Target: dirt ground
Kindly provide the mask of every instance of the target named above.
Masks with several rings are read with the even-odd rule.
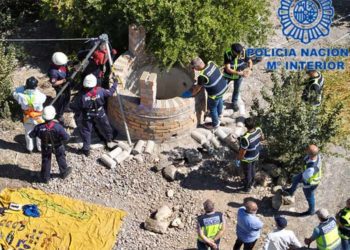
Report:
[[[256,249],[261,249],[266,234],[274,228],[273,221],[273,215],[280,214],[285,215],[289,222],[289,228],[295,232],[300,241],[311,235],[313,227],[317,225],[317,217],[297,217],[296,212],[306,211],[307,203],[300,188],[297,192],[295,205],[283,206],[278,212],[271,209],[271,199],[272,195],[269,187],[256,187],[250,195],[237,193],[235,189],[240,179],[234,176],[228,179],[222,178],[222,172],[231,166],[228,160],[233,156],[229,149],[225,151],[226,157],[224,161],[217,161],[212,156],[205,156],[200,164],[193,166],[183,165],[191,168],[191,172],[185,177],[173,182],[166,181],[159,172],[155,172],[153,167],[161,160],[173,156],[182,148],[195,148],[199,145],[188,137],[158,145],[156,154],[149,156],[143,156],[142,160],[133,158],[126,161],[114,170],[107,169],[99,163],[98,159],[105,150],[101,148],[94,150],[89,158],[77,154],[77,147],[72,143],[67,146],[67,162],[73,169],[72,175],[65,180],[54,178],[48,185],[33,183],[34,176],[40,169],[41,156],[38,152],[30,155],[26,153],[22,124],[18,122],[13,124],[0,125],[0,189],[32,186],[49,192],[53,192],[115,208],[124,209],[128,214],[124,222],[114,249],[122,250],[145,249],[195,249],[196,245],[195,219],[201,212],[203,201],[209,198],[215,202],[217,210],[223,212],[227,220],[227,230],[222,241],[221,250],[232,249],[235,240],[236,212],[246,198],[252,198],[257,201],[259,207],[258,216],[264,221],[264,228]],[[324,155],[324,175],[316,194],[317,208],[327,208],[333,214],[343,207],[350,191],[350,163],[349,150],[335,145],[329,145]],[[166,234],[160,235],[149,232],[142,229],[142,224],[148,216],[164,203],[175,209],[176,213],[186,225],[183,229],[170,228]],[[251,104],[254,97],[258,96],[261,88],[269,84],[269,74],[264,71],[263,65],[259,64],[254,71],[253,75],[246,81],[242,89],[242,97],[247,107]],[[26,78],[33,75],[39,78],[41,88],[47,95],[53,95],[53,90],[49,87],[43,64],[29,63],[18,69],[13,76],[13,80],[16,86],[23,84]],[[329,37],[320,40],[312,45],[316,47],[326,47],[349,31],[348,23],[342,23],[333,28]],[[270,38],[269,45],[288,42],[281,33],[279,22],[274,19],[276,34]],[[170,198],[165,195],[169,189],[174,190],[174,197]],[[277,1],[272,1],[272,9],[277,10]],[[53,161],[53,172],[58,172],[57,164]],[[49,58],[42,56],[41,62]],[[345,39],[341,42],[346,44],[349,40]]]

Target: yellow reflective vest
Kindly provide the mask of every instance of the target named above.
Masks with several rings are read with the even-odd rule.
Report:
[[[339,246],[341,244],[341,240],[339,234],[336,222],[336,220],[332,217],[326,221],[321,223],[318,227],[319,231],[320,229],[320,234],[316,240],[318,250],[332,250]]]
[[[314,172],[313,176],[312,176],[308,179],[306,181],[308,185],[318,185],[320,183],[322,175],[322,166],[321,157],[322,156],[318,155],[314,167],[313,167],[315,171]],[[304,169],[305,171],[308,167],[307,164],[309,162],[305,162],[307,163],[304,165]]]

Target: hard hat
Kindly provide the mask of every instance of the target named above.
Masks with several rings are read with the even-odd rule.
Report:
[[[38,80],[34,77],[33,76],[31,77],[26,80],[25,89],[34,89],[36,88],[38,84]]]
[[[56,111],[54,107],[52,106],[48,106],[44,108],[43,111],[43,116],[42,114],[43,119],[48,120],[52,120],[54,119],[56,115]]]
[[[97,84],[97,79],[95,75],[91,74],[90,74],[86,76],[83,81],[83,86],[87,88],[92,88],[96,86]]]
[[[60,52],[55,52],[52,57],[52,61],[55,65],[59,65],[59,66],[67,64],[68,60],[67,56],[64,53]]]

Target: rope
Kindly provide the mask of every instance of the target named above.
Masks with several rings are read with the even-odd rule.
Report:
[[[86,211],[79,212],[71,211],[54,202],[47,200],[40,200],[35,198],[31,196],[27,193],[23,191],[19,190],[19,192],[23,198],[25,198],[31,201],[33,201],[37,203],[37,205],[46,205],[47,208],[50,208],[56,212],[61,213],[59,214],[64,214],[77,219],[84,220],[91,218],[91,214]]]
[[[0,41],[3,42],[32,42],[43,41],[47,42],[56,41],[84,41],[89,40],[94,38],[50,38],[44,39],[40,38],[36,39],[35,38],[29,39],[20,39],[22,38],[10,39],[12,38],[8,39],[2,38]]]

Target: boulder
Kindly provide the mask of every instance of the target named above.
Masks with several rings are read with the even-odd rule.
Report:
[[[169,225],[169,222],[165,221],[160,221],[150,218],[149,218],[145,221],[144,225],[145,229],[152,232],[162,234],[166,233],[167,229]]]
[[[283,195],[282,200],[283,205],[290,205],[295,203],[295,197],[293,196],[284,196]]]
[[[172,210],[167,206],[166,205],[162,206],[162,207],[158,209],[157,213],[155,215],[155,220],[160,221],[166,221],[170,216],[171,218],[172,212]]]
[[[275,168],[273,168],[270,173],[271,177],[276,178],[282,175],[282,169],[277,167]]]
[[[191,170],[187,167],[180,167],[178,168],[177,169],[176,178],[179,179],[181,179],[187,177],[187,176]]]
[[[255,180],[256,184],[257,184],[261,186],[266,187],[271,183],[271,179],[269,177],[267,173],[263,172],[258,172],[255,177]]]
[[[282,204],[282,197],[281,192],[277,192],[272,198],[272,206],[274,209],[279,210]]]
[[[167,160],[161,160],[154,166],[154,170],[157,172],[161,171],[166,167],[172,165],[170,164],[172,163]]]
[[[278,167],[274,164],[268,163],[267,164],[263,164],[262,166],[262,170],[263,170],[270,175],[271,175],[272,171]]]
[[[198,150],[194,149],[186,149],[184,153],[185,159],[187,163],[191,164],[195,164],[199,163],[202,159],[202,155]]]
[[[287,178],[286,178],[282,176],[281,176],[279,177],[278,177],[277,181],[277,185],[284,186],[287,184]]]
[[[144,163],[144,162],[143,158],[141,154],[139,154],[135,156],[134,159],[138,162],[136,163],[141,163],[139,164],[143,163]]]
[[[177,169],[174,165],[169,165],[171,166],[164,167],[162,172],[164,177],[165,178],[169,181],[174,181],[176,179]]]
[[[232,149],[236,152],[240,151],[239,150],[239,142],[236,138],[231,135],[229,136],[227,136],[225,140],[225,143]]]
[[[282,190],[282,186],[278,185],[278,186],[271,187],[273,188],[271,190],[272,194],[276,194],[277,192],[281,192]]]
[[[179,229],[184,228],[184,224],[182,223],[181,219],[177,217],[178,218],[176,218],[171,222],[171,226],[174,227],[181,228]]]
[[[172,198],[174,195],[174,191],[170,189],[171,190],[168,190],[166,194],[168,196],[166,197]]]

